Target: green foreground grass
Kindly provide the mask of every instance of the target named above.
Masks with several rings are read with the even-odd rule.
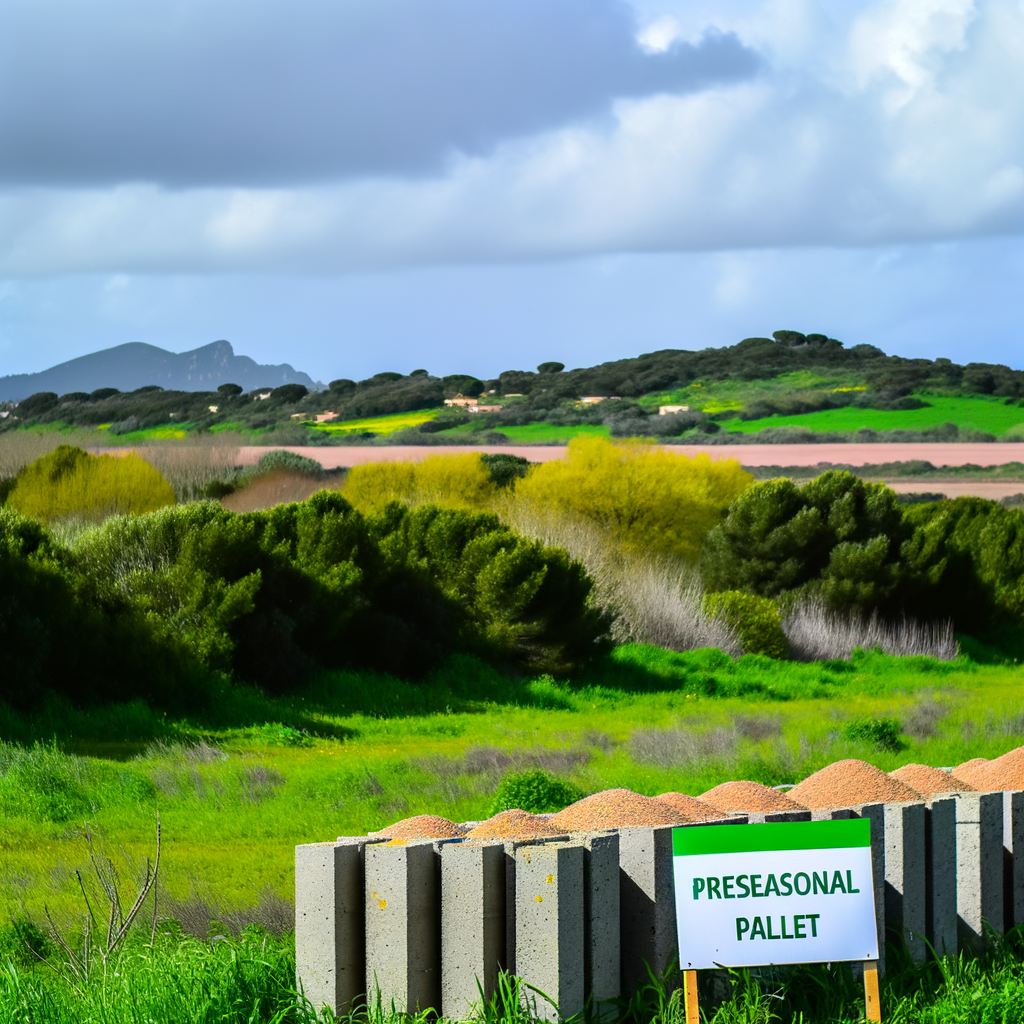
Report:
[[[802,664],[749,656],[734,661],[716,651],[674,652],[627,644],[571,682],[510,677],[473,658],[459,658],[419,683],[357,673],[326,673],[293,698],[271,698],[251,689],[225,687],[207,708],[174,718],[137,703],[82,711],[56,701],[29,715],[0,711],[0,897],[3,919],[45,924],[44,907],[71,940],[81,939],[83,907],[76,870],[99,906],[104,902],[90,857],[116,865],[127,893],[137,882],[144,857],[153,855],[157,812],[164,830],[158,916],[165,919],[152,950],[148,945],[152,906],[147,902],[127,949],[77,989],[31,958],[8,925],[0,927],[0,1022],[311,1021],[322,1019],[294,990],[294,946],[289,934],[294,844],[365,832],[410,814],[433,811],[460,821],[486,817],[503,774],[536,765],[569,779],[587,792],[621,785],[651,795],[671,789],[696,794],[728,778],[749,778],[773,784],[794,782],[839,757],[860,757],[888,770],[912,760],[943,767],[974,756],[995,756],[1024,742],[1024,698],[1019,667],[858,654],[849,662]],[[894,956],[885,993],[887,1019],[906,1021],[1024,1021],[1024,967],[1015,936],[983,960],[904,971]],[[860,1019],[859,990],[845,966],[736,976],[731,999],[708,1013],[716,1022]],[[622,1012],[635,1024],[677,1024],[680,1009],[654,988]],[[899,739],[884,729],[873,742],[864,721],[898,721]],[[487,1020],[523,1020],[513,1009]]]
[[[290,935],[277,937],[250,927],[238,939],[221,935],[206,941],[187,938],[166,929],[156,935],[152,945],[138,938],[82,978],[64,975],[33,959],[25,948],[5,950],[0,965],[0,1024],[281,1024],[329,1024],[337,1019],[327,1008],[314,1006],[296,986],[294,943]],[[889,970],[881,985],[882,1018],[892,1024],[966,1024],[976,1022],[1019,1024],[1024,1020],[1024,967],[1020,932],[1014,932],[979,957],[913,967],[890,945]],[[834,964],[735,972],[702,972],[699,979],[703,1019],[714,1024],[820,1023],[851,1024],[864,1020],[863,992],[848,964]],[[655,980],[605,1018],[610,1024],[681,1024],[684,1019],[676,978]],[[500,979],[500,996],[478,1010],[479,1024],[532,1024],[533,1018],[511,979]],[[431,1010],[415,1016],[401,1015],[373,1000],[343,1020],[348,1024],[428,1024],[437,1018]],[[50,946],[43,952],[58,969],[63,964]]]
[[[226,688],[203,713],[175,720],[138,703],[80,712],[56,702],[28,717],[4,711],[0,734],[9,741],[0,751],[0,912],[39,915],[44,904],[68,914],[78,898],[74,870],[89,867],[88,835],[130,862],[152,851],[156,812],[163,818],[163,888],[170,906],[200,898],[216,908],[255,908],[267,899],[291,899],[294,844],[371,831],[410,814],[432,812],[460,821],[488,817],[498,782],[509,771],[539,766],[569,779],[586,792],[622,786],[651,795],[672,790],[697,794],[726,779],[748,778],[771,784],[791,783],[841,757],[860,757],[888,770],[912,760],[945,767],[975,756],[995,756],[1024,742],[1024,700],[1018,668],[861,655],[850,662],[800,664],[750,656],[734,661],[716,651],[675,653],[629,644],[571,683],[509,677],[472,658],[457,659],[419,684],[357,673],[325,673],[298,696],[274,699],[244,688]],[[899,721],[901,750],[854,737],[856,721],[883,718]]]

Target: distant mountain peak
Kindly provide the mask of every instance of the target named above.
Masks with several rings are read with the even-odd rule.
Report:
[[[213,391],[222,383],[236,383],[246,391],[259,387],[275,387],[289,383],[303,384],[311,390],[324,390],[324,385],[288,364],[269,365],[259,364],[248,356],[236,355],[231,344],[224,339],[184,353],[175,353],[141,342],[131,342],[70,360],[39,372],[0,377],[0,401],[19,401],[37,392],[50,391],[59,395],[74,392],[90,392],[109,386],[127,392],[149,385],[157,385],[168,390],[195,391]]]

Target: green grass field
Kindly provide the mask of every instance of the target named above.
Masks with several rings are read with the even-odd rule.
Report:
[[[495,428],[507,437],[513,444],[532,445],[565,444],[574,437],[585,436],[610,437],[609,427],[602,425],[557,426],[541,423],[535,423],[520,426],[502,427]],[[462,443],[481,443],[481,434],[473,430],[471,423],[447,432],[447,438],[466,440]]]
[[[461,659],[421,684],[342,673],[326,674],[299,697],[273,700],[243,689],[228,691],[200,718],[173,721],[137,705],[86,713],[57,706],[28,719],[10,714],[0,722],[0,734],[23,744],[42,739],[35,751],[9,746],[0,751],[0,902],[5,913],[74,904],[73,870],[87,863],[86,827],[112,847],[137,855],[151,847],[156,811],[163,818],[166,891],[176,901],[207,891],[226,907],[253,907],[267,891],[287,898],[292,886],[292,846],[366,831],[412,814],[431,812],[466,821],[488,816],[497,782],[510,769],[540,765],[567,777],[587,792],[622,786],[651,795],[671,789],[695,794],[729,778],[749,778],[773,784],[794,782],[837,758],[859,756],[888,770],[912,760],[940,766],[1004,752],[1024,741],[1024,706],[1017,669],[867,655],[850,663],[802,664],[747,657],[735,662],[714,651],[679,654],[628,645],[573,683],[511,679],[470,658]],[[892,717],[902,722],[904,751],[885,751],[844,734],[850,720]],[[196,753],[188,747],[199,740],[217,750]]]
[[[333,434],[342,434],[371,432],[381,435],[387,435],[407,427],[413,427],[437,418],[439,410],[420,410],[355,420],[335,421],[317,424],[313,429]]]
[[[293,990],[294,949],[288,936],[280,940],[252,930],[233,940],[230,934],[293,896],[293,845],[364,832],[412,814],[432,811],[462,821],[488,816],[498,781],[509,771],[542,766],[590,792],[622,785],[651,796],[670,789],[697,794],[726,779],[749,778],[773,784],[794,782],[835,759],[858,756],[888,770],[912,761],[947,767],[973,756],[995,756],[1024,742],[1024,704],[1018,667],[858,654],[849,662],[800,664],[749,656],[734,661],[714,650],[680,653],[627,644],[569,683],[508,676],[471,657],[458,658],[420,683],[355,673],[326,673],[296,696],[275,699],[245,688],[225,688],[206,709],[177,719],[137,703],[82,711],[56,701],[29,715],[0,711],[0,920],[43,920],[44,905],[69,936],[82,926],[76,869],[90,880],[90,852],[110,857],[128,881],[154,851],[157,812],[163,825],[160,912],[227,938],[213,943],[183,938],[166,925],[152,952],[141,929],[120,958],[76,992],[29,957],[8,924],[0,928],[0,1023],[306,1021],[322,1019]],[[1013,938],[986,960],[903,971],[893,967],[884,994],[889,1019],[908,1021],[1024,1021],[1024,968]],[[856,1021],[858,990],[844,967],[769,974],[757,986],[738,977],[735,993],[712,1017],[715,1022]],[[884,718],[899,722],[898,744],[853,738],[859,721]],[[672,1024],[671,1010],[652,993],[633,1007],[631,1024]],[[371,1024],[398,1024],[386,1013]]]
[[[798,371],[767,379],[750,381],[734,380],[715,382],[697,381],[684,388],[644,395],[639,401],[644,406],[682,405],[711,414],[740,409],[746,401],[811,391],[864,390],[864,379],[850,375],[825,377],[806,371]]]
[[[951,422],[961,428],[983,431],[1000,437],[1015,427],[1019,437],[1024,421],[1024,408],[1005,405],[1002,401],[982,398],[959,398],[921,395],[930,404],[929,408],[900,411],[861,409],[851,407],[789,416],[778,415],[751,421],[743,421],[738,418],[719,421],[724,430],[749,434],[756,433],[766,428],[797,427],[819,432],[853,432],[865,428],[877,431],[900,430],[923,430]]]

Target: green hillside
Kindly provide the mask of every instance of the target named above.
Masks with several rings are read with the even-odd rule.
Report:
[[[1024,438],[1024,372],[1002,365],[901,358],[864,344],[849,347],[822,334],[776,331],[771,338],[747,338],[733,346],[695,351],[668,349],[589,367],[567,369],[558,362],[542,363],[536,371],[506,370],[486,381],[464,373],[438,377],[422,369],[410,373],[382,372],[360,382],[340,377],[319,393],[294,384],[243,393],[241,387],[227,383],[214,392],[167,391],[152,386],[127,394],[108,387],[91,393],[41,393],[1,409],[0,432],[26,428],[95,430],[98,443],[142,443],[148,440],[232,431],[248,442],[297,445],[364,444],[558,444],[580,434],[653,438],[675,443],[743,441],[764,430],[776,431],[773,440],[812,441],[828,434],[841,441],[860,431],[859,440],[983,440]],[[478,400],[483,412],[444,404],[463,395]],[[671,414],[659,415],[661,406],[685,407]]]

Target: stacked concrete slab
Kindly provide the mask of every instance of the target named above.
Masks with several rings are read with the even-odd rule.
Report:
[[[364,1000],[408,1013],[430,1007],[451,1019],[465,1019],[495,995],[499,973],[505,969],[522,980],[520,994],[541,1019],[565,1018],[585,1009],[597,1020],[618,997],[631,994],[648,981],[648,969],[664,974],[677,955],[671,826],[626,828],[518,843],[454,841],[390,843],[375,837],[353,837],[296,848],[296,942],[298,982],[311,1002],[343,1014]],[[826,811],[740,816],[715,824],[754,827],[760,823],[864,817],[871,821],[872,858],[880,952],[888,933],[900,935],[916,963],[930,955],[947,956],[981,948],[989,931],[999,933],[1024,921],[1024,793],[944,794],[924,803],[876,804]]]

